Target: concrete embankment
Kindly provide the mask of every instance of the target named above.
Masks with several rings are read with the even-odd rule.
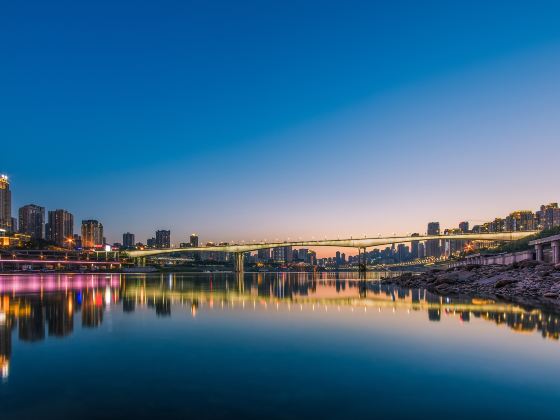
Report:
[[[384,279],[383,282],[395,284],[402,287],[413,288],[423,288],[443,296],[460,295],[476,297],[489,297],[531,306],[545,306],[560,311],[560,265],[555,265],[534,261],[525,261],[506,266],[500,265],[470,265],[442,270],[435,269],[418,275],[408,273],[395,277]]]

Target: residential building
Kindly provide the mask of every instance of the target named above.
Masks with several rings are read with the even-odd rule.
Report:
[[[94,248],[102,246],[104,243],[103,229],[103,225],[99,221],[91,219],[92,220],[83,220],[81,230],[82,242],[83,248]]]
[[[534,230],[536,226],[535,219],[535,215],[532,211],[526,210],[519,210],[511,213],[505,220],[505,227],[506,231],[514,232],[515,231],[521,231]]]
[[[62,247],[73,247],[74,243],[74,222],[73,215],[67,211],[62,209],[53,210],[48,212],[48,222],[46,228],[46,239]]]
[[[270,260],[271,256],[271,254],[270,249],[259,249],[257,252],[257,257],[260,262],[267,262]]]
[[[20,208],[18,212],[19,216],[19,232],[29,235],[33,239],[45,239],[45,208],[34,204],[29,204]]]
[[[170,230],[158,230],[157,232],[156,230],[155,242],[156,248],[170,248],[171,246]]]
[[[128,232],[123,234],[123,240],[122,244],[124,248],[134,248],[135,244],[135,235],[132,233],[131,233]]]
[[[0,230],[12,231],[11,199],[11,194],[9,181],[7,175],[0,175]]]
[[[542,205],[536,215],[537,223],[537,227],[540,229],[549,229],[560,226],[560,208],[558,207],[558,203],[551,203],[546,205]]]
[[[411,241],[411,258],[414,259],[415,259],[419,258],[419,246],[420,242],[416,240],[412,240],[414,241]],[[418,234],[420,233],[414,233],[410,236],[415,237],[421,236]]]
[[[441,254],[441,247],[439,239],[434,239],[432,240],[427,240],[425,245],[426,255],[428,257],[439,257]],[[440,222],[428,222],[427,233],[429,235],[440,235]]]

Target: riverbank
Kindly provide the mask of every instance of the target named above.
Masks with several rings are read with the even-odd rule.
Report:
[[[527,306],[546,307],[560,312],[560,266],[534,261],[525,261],[506,266],[500,265],[470,265],[443,270],[435,269],[416,275],[409,273],[405,273],[399,276],[382,279],[384,283],[397,285],[408,288],[421,288],[445,296],[457,295],[498,299]]]

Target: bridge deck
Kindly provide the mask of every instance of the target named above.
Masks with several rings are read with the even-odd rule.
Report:
[[[126,251],[125,254],[132,258],[143,257],[162,254],[182,252],[217,252],[240,253],[256,251],[260,249],[267,249],[290,246],[295,247],[316,247],[331,246],[343,248],[369,248],[378,246],[395,244],[416,241],[439,240],[491,241],[514,241],[537,233],[537,231],[525,231],[523,232],[508,232],[473,234],[433,235],[416,236],[384,237],[373,238],[324,240],[279,242],[267,243],[235,244],[219,246],[192,247],[184,248],[149,249],[145,250]]]

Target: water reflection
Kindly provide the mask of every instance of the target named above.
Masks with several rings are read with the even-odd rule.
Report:
[[[429,321],[438,322],[445,316],[456,317],[461,323],[468,323],[473,317],[508,326],[514,332],[540,331],[544,338],[558,340],[560,330],[557,315],[538,310],[528,310],[515,305],[480,299],[460,299],[437,296],[424,290],[412,290],[383,285],[376,281],[377,273],[371,273],[364,279],[353,273],[250,273],[240,276],[225,273],[219,274],[113,275],[64,275],[0,276],[0,365],[2,378],[6,380],[9,375],[9,366],[12,355],[12,342],[16,329],[18,341],[30,343],[41,341],[49,337],[61,338],[70,336],[78,324],[83,328],[96,328],[103,324],[105,310],[112,305],[130,315],[138,310],[153,310],[158,317],[169,317],[176,311],[190,311],[192,316],[203,316],[207,312],[217,310],[326,312],[359,310],[372,313],[386,311],[424,311]]]

